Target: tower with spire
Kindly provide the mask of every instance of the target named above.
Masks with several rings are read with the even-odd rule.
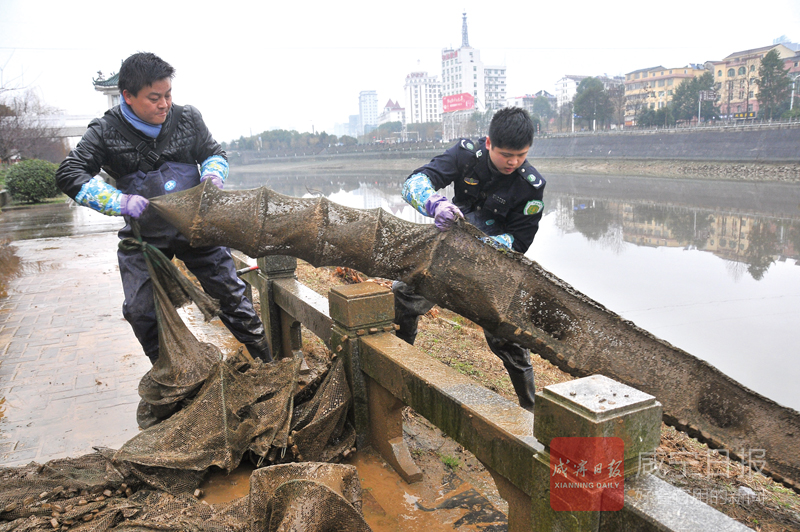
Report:
[[[462,43],[461,48],[469,48],[468,30],[467,21],[467,15],[465,11],[462,15]]]
[[[506,106],[506,66],[485,66],[481,60],[480,51],[469,45],[467,13],[462,11],[461,45],[458,49],[444,48],[441,54],[443,122],[457,124],[462,117],[475,111],[495,110]],[[451,138],[458,136],[458,126],[446,127],[444,135]]]

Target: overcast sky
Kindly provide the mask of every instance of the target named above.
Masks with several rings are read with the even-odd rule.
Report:
[[[309,0],[304,2],[230,1],[213,3],[163,0],[159,2],[0,0],[0,65],[4,87],[34,87],[46,103],[74,115],[99,115],[105,110],[106,98],[93,90],[92,79],[100,69],[106,76],[117,71],[122,60],[136,51],[153,51],[177,69],[173,85],[174,102],[198,107],[219,142],[275,128],[333,132],[333,125],[358,112],[358,93],[363,90],[377,90],[380,109],[388,99],[403,101],[403,83],[408,72],[423,71],[440,76],[441,48],[461,46],[461,12],[467,11],[470,45],[480,50],[484,64],[507,66],[507,96],[516,96],[544,89],[553,94],[555,82],[565,74],[611,76],[653,66],[674,67],[720,59],[736,51],[769,45],[780,35],[800,42],[800,0],[777,0],[760,4],[745,0],[705,2],[696,0],[573,2],[403,1],[397,2]]]

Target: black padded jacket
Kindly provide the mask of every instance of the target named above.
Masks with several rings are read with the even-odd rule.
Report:
[[[103,169],[114,179],[136,172],[142,157],[125,137],[105,120],[105,115],[112,115],[121,120],[125,120],[118,105],[107,111],[103,117],[91,121],[86,132],[76,147],[59,166],[56,175],[57,186],[65,193],[74,199],[86,183]],[[210,156],[219,155],[227,158],[224,151],[211,135],[203,120],[200,112],[194,107],[187,105],[183,109],[179,122],[168,144],[162,153],[162,160],[192,164],[200,164]],[[159,142],[169,129],[169,124],[175,114],[171,108],[161,134],[155,140],[137,132],[142,140],[153,142],[152,148]]]

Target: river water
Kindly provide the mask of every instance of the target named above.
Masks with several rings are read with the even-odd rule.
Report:
[[[527,256],[593,299],[659,337],[708,362],[751,389],[782,404],[800,410],[798,347],[800,343],[800,186],[777,183],[754,183],[684,179],[546,175],[545,212],[536,238]],[[398,194],[407,171],[379,169],[345,173],[340,170],[323,170],[260,173],[233,168],[226,189],[268,186],[281,193],[296,196],[323,195],[340,204],[358,208],[382,208],[403,219],[419,223],[431,222],[407,205]],[[5,211],[0,217],[0,238],[17,239],[49,237],[119,229],[121,220],[64,204]]]

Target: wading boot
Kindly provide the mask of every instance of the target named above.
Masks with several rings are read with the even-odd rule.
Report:
[[[268,342],[266,337],[262,337],[261,339],[254,343],[245,344],[250,354],[253,358],[257,358],[261,360],[265,363],[271,363],[273,360]]]
[[[530,370],[523,373],[513,372],[509,372],[509,376],[516,393],[520,406],[528,411],[533,412],[534,408],[535,395],[534,376],[533,371]]]

